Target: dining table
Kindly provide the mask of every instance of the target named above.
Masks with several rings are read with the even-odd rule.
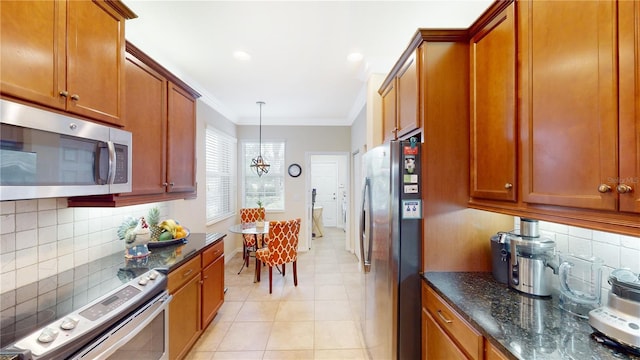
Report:
[[[230,227],[229,232],[245,235],[253,235],[255,240],[256,250],[264,246],[262,240],[269,232],[269,223],[265,221],[263,227],[257,227],[255,222],[248,222],[236,224]],[[254,275],[254,282],[258,282],[257,278],[259,262],[256,257],[256,267]],[[245,265],[248,265],[248,260],[245,260],[242,267],[238,273],[239,274],[241,272]],[[258,235],[264,235],[259,237]],[[243,240],[244,243],[244,237]]]

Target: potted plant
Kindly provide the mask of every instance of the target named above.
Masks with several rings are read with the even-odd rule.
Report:
[[[265,228],[264,227],[264,217],[259,217],[256,222],[255,224],[257,229]],[[257,204],[259,209],[263,209],[263,204],[262,200],[257,200]],[[259,213],[264,214],[264,210]]]

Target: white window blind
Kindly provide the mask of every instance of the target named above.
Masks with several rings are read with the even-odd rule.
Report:
[[[258,177],[255,171],[250,168],[251,160],[260,154],[259,147],[259,142],[245,141],[243,144],[244,194],[244,207],[257,207],[257,201],[261,200],[266,210],[279,211],[284,211],[284,183],[286,170],[285,167],[285,141],[262,141],[262,155],[265,160],[270,166],[268,173]]]
[[[206,211],[207,223],[213,223],[233,215],[236,210],[236,163],[237,143],[236,139],[219,131],[208,125],[206,128]]]

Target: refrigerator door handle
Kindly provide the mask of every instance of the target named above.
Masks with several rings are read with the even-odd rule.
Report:
[[[366,218],[367,210],[364,204],[369,204],[369,208],[371,206],[370,189],[370,179],[367,177],[364,184],[362,197],[361,214],[361,231],[362,237],[360,243],[360,248],[361,258],[363,262],[363,268],[365,273],[370,272],[371,264],[371,254],[372,252],[370,240],[370,235],[366,231]],[[364,243],[367,242],[367,253],[365,254]]]

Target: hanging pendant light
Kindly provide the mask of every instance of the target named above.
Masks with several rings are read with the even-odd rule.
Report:
[[[270,165],[264,160],[261,154],[262,147],[261,146],[261,134],[262,106],[266,103],[263,101],[258,101],[257,103],[260,107],[260,111],[259,134],[259,155],[252,159],[250,167],[256,172],[259,177],[264,174],[268,173]]]

